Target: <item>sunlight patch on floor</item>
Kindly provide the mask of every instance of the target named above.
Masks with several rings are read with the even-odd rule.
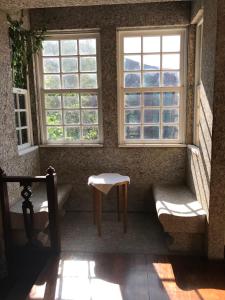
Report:
[[[59,262],[54,294],[54,298],[50,299],[61,300],[123,300],[120,289],[120,285],[110,282],[104,280],[97,277],[95,273],[95,261],[91,260],[72,260],[60,260]],[[29,299],[44,300],[47,294],[49,293],[48,288],[48,279],[44,284],[40,285],[34,285],[29,295]]]

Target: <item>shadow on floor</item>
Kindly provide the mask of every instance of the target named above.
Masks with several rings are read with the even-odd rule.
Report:
[[[55,258],[47,265],[31,291],[27,299],[52,300],[74,299],[97,300],[105,299],[110,300],[181,300],[213,300],[225,298],[225,283],[224,264],[213,263],[197,257],[181,257],[126,254],[78,254],[63,252],[60,257]]]
[[[97,229],[93,222],[92,213],[82,212],[83,213],[75,212],[67,212],[63,219],[61,231],[62,233],[62,251],[69,251],[103,253],[137,253],[160,254],[169,254],[165,242],[165,235],[157,218],[154,214],[134,213],[128,213],[128,229],[126,234],[123,233],[123,228],[122,223],[117,221],[117,214],[107,212],[102,215],[102,235],[100,238],[97,234]]]

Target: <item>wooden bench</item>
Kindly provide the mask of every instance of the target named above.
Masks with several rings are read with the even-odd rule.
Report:
[[[158,185],[153,187],[153,191],[156,208],[159,220],[162,225],[165,232],[172,238],[168,244],[169,250],[184,251],[193,251],[202,252],[204,247],[204,239],[206,227],[206,214],[199,202],[186,186],[169,185]]]
[[[49,222],[48,211],[48,202],[47,197],[46,184],[40,183],[34,190],[33,188],[32,194],[31,201],[33,205],[34,214],[33,221],[33,229],[38,232],[45,230],[47,227]],[[26,240],[25,232],[24,227],[24,219],[22,209],[22,203],[23,199],[19,198],[10,208],[10,217],[13,239],[16,244],[23,244]],[[57,187],[58,201],[58,205],[59,215],[62,216],[64,215],[64,211],[63,207],[65,203],[69,197],[72,189],[72,185],[68,184],[58,184]]]

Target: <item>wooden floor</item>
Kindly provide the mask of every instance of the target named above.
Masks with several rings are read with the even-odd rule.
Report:
[[[165,256],[113,254],[86,254],[81,255],[65,252],[59,258],[55,257],[49,261],[33,286],[26,300],[36,299],[37,300],[100,300],[166,300],[170,299],[175,300],[208,300],[225,299],[225,264],[222,262],[209,262],[203,258],[179,256]],[[25,300],[25,298],[18,298],[18,300]]]

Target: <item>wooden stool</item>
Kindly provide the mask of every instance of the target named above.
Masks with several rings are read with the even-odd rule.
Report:
[[[122,207],[123,219],[123,225],[124,233],[126,233],[127,229],[127,192],[129,181],[124,181],[126,182],[120,182],[113,185],[117,187],[117,207],[118,221],[122,220],[121,219],[121,209]],[[97,187],[92,186],[93,192],[93,218],[94,224],[98,223],[97,224],[98,235],[101,236],[101,226],[102,206],[102,192],[96,188]]]

